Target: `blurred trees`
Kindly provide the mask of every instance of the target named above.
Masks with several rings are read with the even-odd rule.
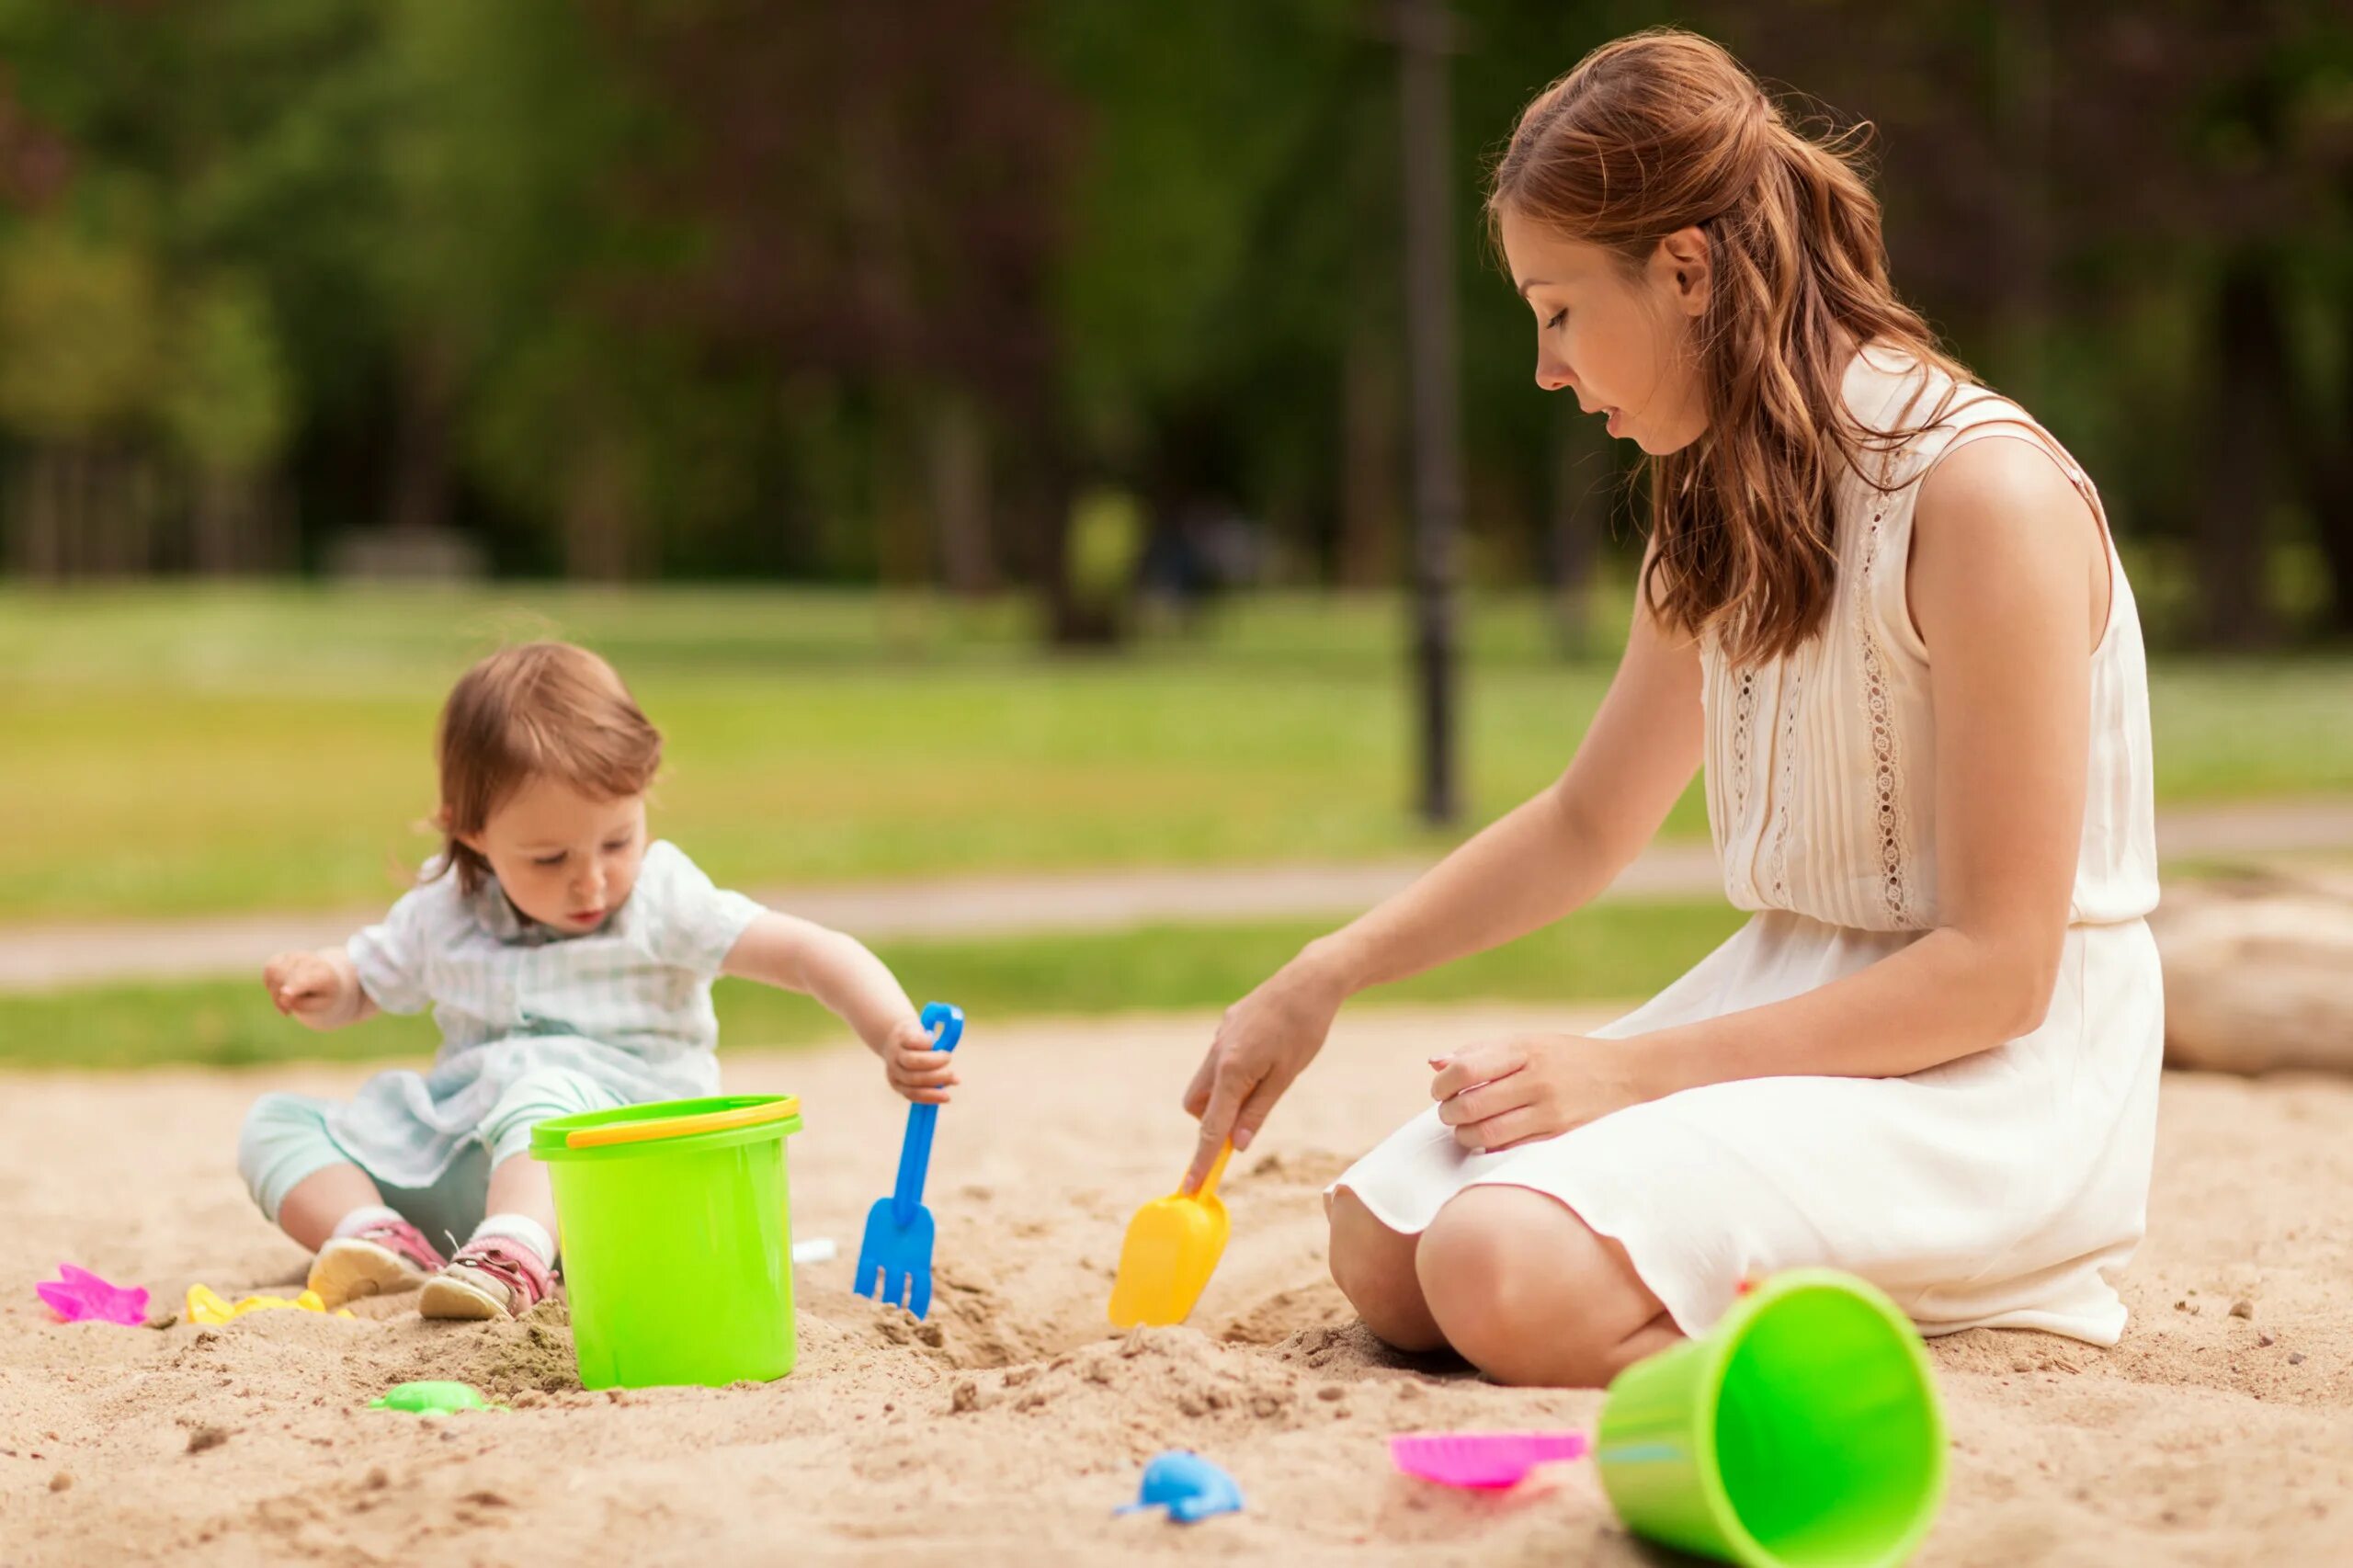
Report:
[[[1077,0],[509,0],[493,6],[413,0],[0,0],[0,561],[39,578],[153,571],[270,571],[447,559],[452,540],[503,572],[602,577],[769,575],[1040,590],[1066,636],[1104,630],[1071,580],[1074,503],[1108,486],[1136,498],[1153,535],[1140,559],[1302,582],[1388,585],[1408,566],[1397,72],[1390,6],[1371,0],[1217,0],[1143,10]],[[2353,26],[2333,1],[1924,4],[1454,0],[1453,164],[1468,189],[1526,97],[1603,38],[1666,18],[1702,26],[1769,77],[1875,123],[1897,279],[1972,365],[2041,415],[2096,472],[2164,633],[2239,646],[2353,628]],[[1457,242],[1468,576],[1488,584],[1574,580],[1625,541],[1617,452],[1529,380],[1530,322],[1497,276],[1465,199]]]

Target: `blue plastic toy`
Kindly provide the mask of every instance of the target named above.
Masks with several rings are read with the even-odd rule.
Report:
[[[904,1307],[919,1320],[927,1316],[931,1292],[931,1263],[935,1235],[934,1219],[922,1201],[938,1107],[931,1104],[915,1104],[910,1109],[893,1194],[870,1208],[858,1256],[854,1289],[858,1294]],[[937,1050],[953,1051],[963,1031],[964,1017],[960,1008],[935,1001],[925,1007],[920,1018],[925,1028],[935,1032]]]
[[[1117,1510],[1123,1514],[1165,1506],[1171,1521],[1189,1524],[1215,1515],[1243,1510],[1243,1496],[1234,1480],[1218,1466],[1188,1450],[1170,1450],[1154,1457],[1144,1469],[1138,1502]]]

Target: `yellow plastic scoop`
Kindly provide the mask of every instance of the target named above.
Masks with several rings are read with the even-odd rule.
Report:
[[[1220,1261],[1230,1230],[1229,1215],[1214,1191],[1233,1149],[1225,1144],[1195,1195],[1176,1194],[1148,1202],[1138,1210],[1126,1233],[1108,1310],[1110,1323],[1123,1328],[1142,1324],[1166,1325],[1181,1323],[1190,1312]]]
[[[327,1311],[322,1298],[307,1289],[292,1300],[267,1294],[251,1295],[233,1303],[200,1283],[191,1285],[187,1292],[185,1316],[190,1324],[217,1325],[226,1324],[258,1310],[281,1309],[300,1310],[324,1314]],[[348,1319],[356,1315],[347,1309],[336,1309],[333,1315]]]

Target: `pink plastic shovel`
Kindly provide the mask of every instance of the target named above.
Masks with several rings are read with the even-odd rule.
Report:
[[[1537,1465],[1579,1460],[1590,1450],[1587,1437],[1578,1432],[1408,1433],[1389,1438],[1393,1463],[1400,1471],[1449,1486],[1490,1490],[1508,1488],[1518,1483]]]
[[[144,1323],[150,1296],[147,1289],[117,1287],[90,1272],[69,1264],[59,1265],[59,1280],[36,1283],[36,1294],[63,1322],[91,1321],[137,1325]]]

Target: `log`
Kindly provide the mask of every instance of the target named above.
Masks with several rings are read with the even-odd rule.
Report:
[[[2151,924],[2160,949],[2165,981],[2165,1063],[2176,1067],[2252,1074],[2293,1069],[2353,1074],[2353,883],[2257,875],[2168,885]]]

